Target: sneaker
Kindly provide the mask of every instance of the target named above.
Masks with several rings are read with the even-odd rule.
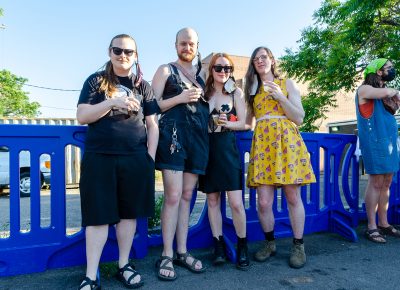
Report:
[[[290,255],[289,265],[290,267],[298,269],[303,267],[305,265],[306,261],[306,256],[304,248],[304,244],[295,244],[292,246],[291,257]]]
[[[256,261],[260,262],[264,262],[271,256],[275,256],[276,254],[276,245],[275,240],[271,241],[264,241],[264,243],[262,247],[255,253],[254,258]]]
[[[213,237],[214,245],[213,262],[212,262],[214,266],[221,265],[225,263],[226,262],[225,249],[226,248],[224,238],[223,240],[223,236],[219,236],[219,238]]]

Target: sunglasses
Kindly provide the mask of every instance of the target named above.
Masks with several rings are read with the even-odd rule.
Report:
[[[232,72],[233,67],[231,66],[230,66],[214,65],[213,67],[214,71],[218,73],[222,71],[222,69],[225,73],[229,73]]]
[[[123,49],[116,47],[111,47],[111,49],[115,55],[119,56],[120,55],[123,53],[127,56],[132,56],[134,52],[135,54],[136,52],[137,51],[130,49]]]

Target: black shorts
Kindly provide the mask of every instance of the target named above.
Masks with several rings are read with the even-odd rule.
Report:
[[[130,155],[113,155],[89,152],[85,152],[81,166],[80,186],[82,221],[82,226],[89,226],[109,224],[116,224],[122,219],[135,219],[141,217],[146,217],[154,215],[154,193],[155,187],[154,162],[150,155],[146,152],[141,152]]]
[[[210,138],[209,141],[210,147],[209,160],[205,176],[199,176],[199,190],[205,193],[211,193],[225,191],[243,190],[243,177],[239,152],[236,143],[235,133],[229,131],[227,132],[209,133]]]
[[[160,134],[156,157],[156,169],[166,169],[187,172],[195,174],[204,174],[207,166],[208,158],[208,151],[209,147],[208,142],[208,137],[207,126],[203,126],[195,122],[179,122],[169,119],[160,119],[159,126]],[[171,155],[171,149],[173,129],[174,127],[176,128],[177,140],[181,147],[179,150],[175,150]]]

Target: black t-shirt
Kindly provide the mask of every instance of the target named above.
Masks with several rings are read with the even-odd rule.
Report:
[[[118,96],[135,96],[141,100],[141,107],[138,113],[131,115],[126,111],[115,109],[110,110],[107,114],[95,122],[89,124],[85,144],[85,151],[109,154],[130,154],[147,150],[147,136],[145,124],[145,116],[156,114],[158,110],[158,106],[151,87],[147,82],[143,80],[138,88],[134,88],[132,81],[133,75],[129,77],[118,77],[119,83],[117,87],[117,92],[113,94],[113,97]],[[108,98],[104,92],[100,93],[99,90],[101,79],[104,72],[98,72],[88,77],[83,86],[79,99],[78,104],[87,104],[94,105],[100,103]]]

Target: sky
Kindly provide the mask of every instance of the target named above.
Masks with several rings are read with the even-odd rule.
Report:
[[[7,69],[16,75],[29,79],[26,84],[59,90],[53,90],[24,86],[24,91],[28,92],[30,101],[38,101],[41,105],[39,117],[60,118],[74,118],[76,113],[76,105],[83,83],[88,76],[101,68],[108,60],[107,49],[113,36],[123,33],[133,36],[136,40],[140,63],[146,80],[150,82],[159,65],[177,60],[174,44],[176,32],[183,27],[192,27],[199,33],[199,50],[203,58],[213,52],[225,52],[232,55],[249,56],[257,46],[268,46],[276,57],[284,56],[286,48],[297,49],[302,30],[314,23],[313,14],[321,5],[322,0],[283,0],[279,1],[261,0],[248,0],[244,1],[224,0],[183,1],[175,0],[127,0],[123,1],[73,0],[66,1],[46,0],[27,1],[21,0],[0,0],[0,6],[3,10],[3,17],[0,17],[0,35],[0,69]]]

